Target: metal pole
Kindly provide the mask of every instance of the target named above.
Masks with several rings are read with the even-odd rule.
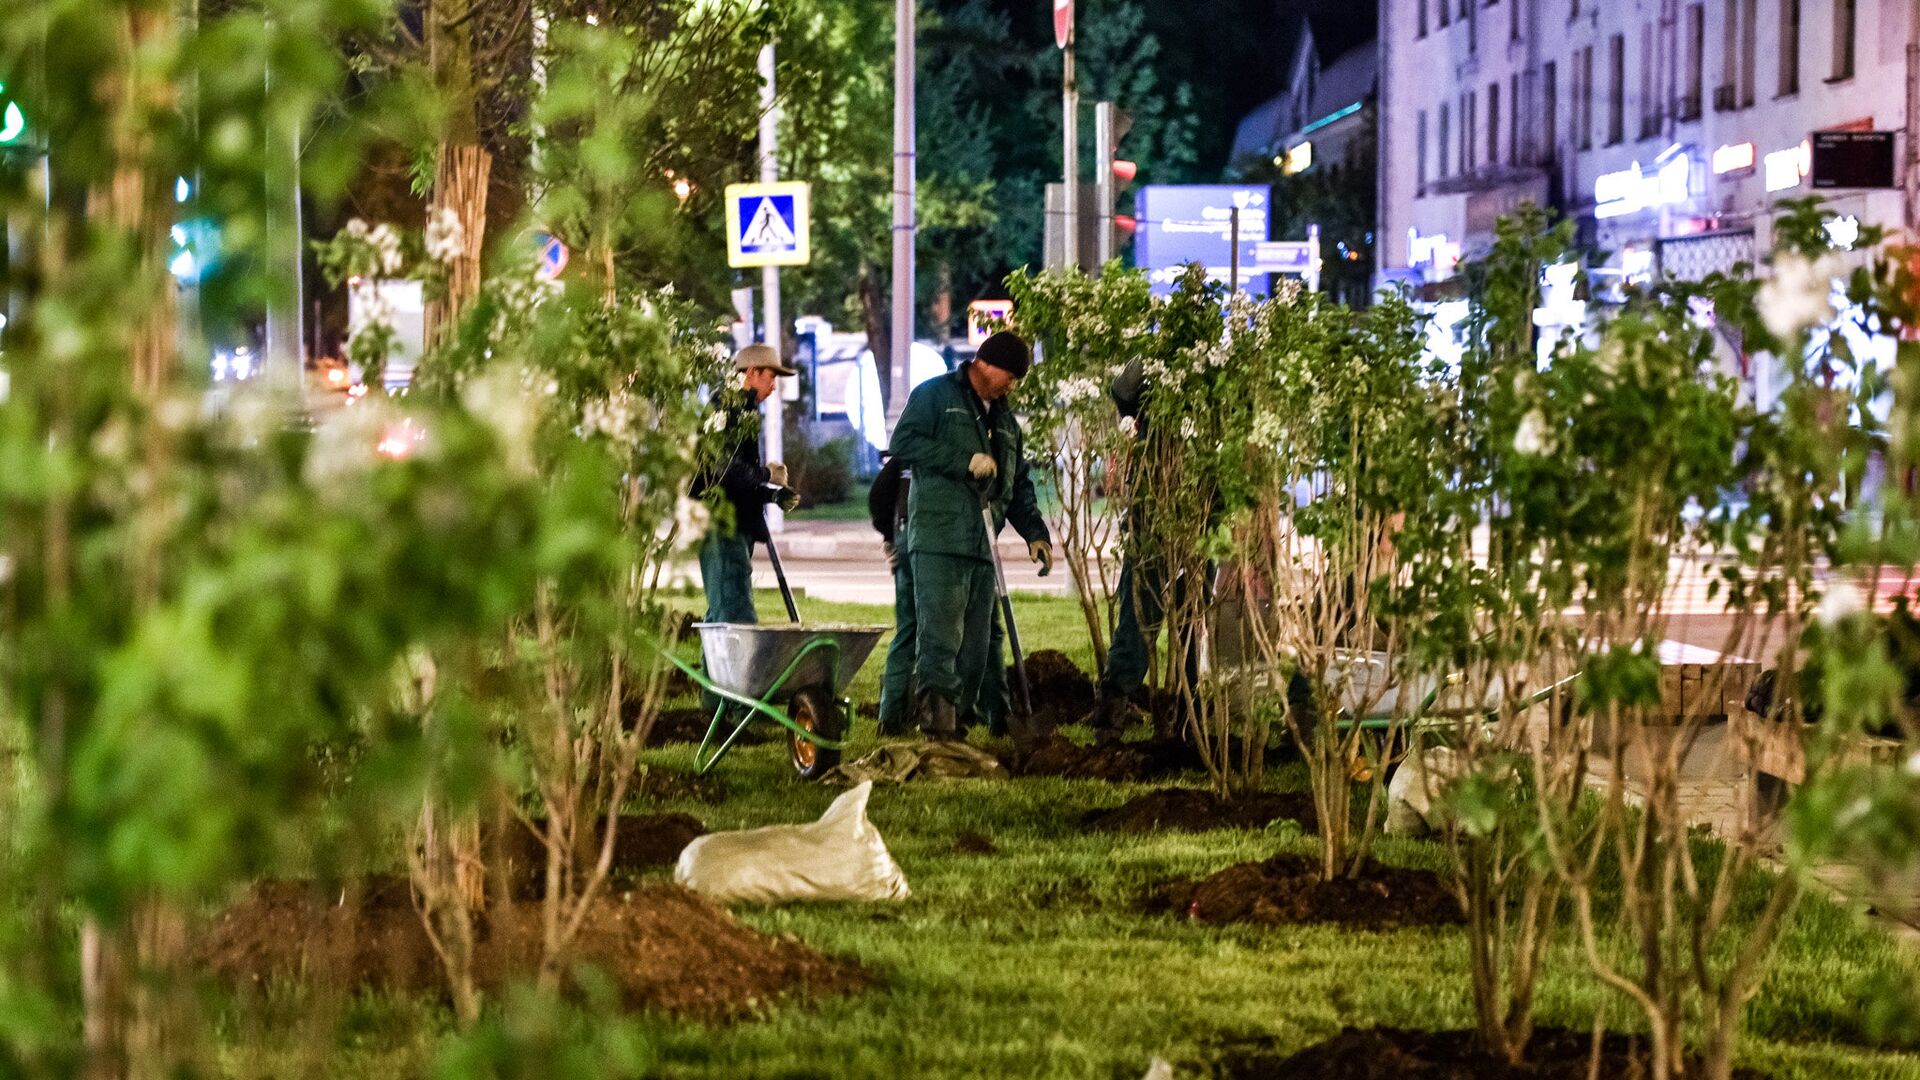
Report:
[[[1306,291],[1316,293],[1320,291],[1322,263],[1321,253],[1320,230],[1318,224],[1309,224],[1307,230],[1308,241],[1310,249],[1308,269],[1306,275]]]
[[[887,409],[889,430],[897,422],[911,389],[910,364],[915,308],[916,165],[915,148],[915,0],[896,0],[896,37],[892,259],[890,379],[891,390]]]
[[[1074,268],[1081,268],[1077,142],[1077,116],[1078,100],[1075,70],[1075,26],[1070,22],[1063,57],[1063,224],[1064,250],[1067,254],[1065,265]],[[1071,16],[1077,21],[1077,12]]]
[[[1097,226],[1096,231],[1097,271],[1113,258],[1113,226],[1114,180],[1113,165],[1115,134],[1114,129],[1114,103],[1102,100],[1095,105],[1095,127]]]
[[[760,50],[758,62],[761,79],[761,115],[759,125],[759,177],[762,182],[773,182],[780,179],[776,155],[778,116],[776,102],[774,45],[770,42]],[[779,269],[768,265],[762,272],[765,342],[778,356],[784,356],[784,328],[782,320]],[[785,397],[783,385],[763,403],[762,432],[764,461],[784,462],[784,417]],[[784,529],[784,512],[776,505],[769,505],[766,517],[769,531],[777,535]]]
[[[1240,240],[1241,236],[1240,221],[1241,213],[1238,207],[1230,209],[1230,294],[1238,292],[1240,269]]]

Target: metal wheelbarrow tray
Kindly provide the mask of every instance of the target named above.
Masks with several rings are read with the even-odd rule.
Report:
[[[804,779],[816,779],[838,764],[851,703],[840,696],[889,627],[839,625],[694,623],[700,635],[705,664],[704,673],[669,655],[670,660],[705,690],[721,699],[695,758],[695,766],[704,774],[725,755],[756,715],[767,717],[788,729],[790,762]]]

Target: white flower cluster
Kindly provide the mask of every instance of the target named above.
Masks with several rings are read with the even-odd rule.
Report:
[[[375,281],[367,278],[358,278],[351,284],[351,298],[348,340],[350,347],[369,331],[380,331],[391,328],[395,313],[394,307]]]
[[[1058,390],[1059,400],[1064,406],[1071,407],[1082,402],[1099,400],[1102,396],[1101,386],[1097,380],[1091,377],[1078,377],[1062,380]]]
[[[622,446],[631,446],[635,441],[635,434],[639,423],[635,399],[626,390],[610,394],[606,399],[587,402],[582,411],[581,432],[588,436],[598,435],[603,436]]]
[[[458,215],[451,207],[441,206],[430,211],[424,234],[424,246],[429,257],[441,263],[449,264],[466,254],[466,241],[464,227]]]
[[[1817,617],[1824,626],[1833,627],[1867,611],[1867,599],[1856,586],[1845,580],[1832,582],[1821,598],[1817,611]]]
[[[1527,413],[1516,431],[1513,448],[1519,453],[1527,455],[1538,455],[1548,452],[1551,447],[1551,438],[1543,413],[1537,408]]]
[[[1286,425],[1279,414],[1268,411],[1257,414],[1250,427],[1248,439],[1249,443],[1266,447],[1277,447],[1284,437]]]
[[[673,516],[660,522],[655,528],[655,539],[662,543],[673,542],[682,548],[691,547],[703,538],[711,522],[711,512],[703,501],[691,498],[683,494],[676,499]]]
[[[461,389],[461,402],[470,412],[493,428],[503,447],[508,464],[523,475],[531,475],[535,472],[534,437],[540,421],[540,402],[528,389],[542,381],[531,371],[499,367],[467,382]]]
[[[1118,425],[1122,433],[1129,438],[1135,438],[1138,434],[1139,426],[1136,418],[1132,416],[1123,416],[1119,418]]]
[[[724,410],[716,410],[709,414],[704,423],[704,430],[709,433],[718,433],[726,430],[729,422],[729,414]]]
[[[1179,433],[1182,440],[1191,441],[1197,437],[1197,427],[1192,417],[1182,417]]]
[[[389,225],[384,223],[370,228],[365,221],[355,217],[347,223],[344,230],[347,236],[368,245],[376,255],[378,273],[389,275],[398,273],[403,265],[400,236]]]
[[[1797,253],[1782,253],[1773,260],[1771,277],[1761,285],[1756,298],[1758,310],[1770,333],[1784,341],[1790,341],[1806,329],[1826,323],[1834,314],[1831,299],[1833,280],[1840,268],[1837,259],[1830,254],[1811,260]]]

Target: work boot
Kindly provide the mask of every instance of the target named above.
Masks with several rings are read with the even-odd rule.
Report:
[[[1096,745],[1105,745],[1120,742],[1131,713],[1130,704],[1124,696],[1103,690],[1099,694],[1098,701],[1091,725]]]
[[[957,712],[954,703],[939,695],[930,693],[922,698],[919,710],[920,730],[927,739],[938,741],[950,741],[958,738]]]

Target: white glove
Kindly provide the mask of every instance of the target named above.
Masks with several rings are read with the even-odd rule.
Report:
[[[768,476],[768,483],[777,487],[787,487],[789,480],[789,471],[787,466],[779,462],[773,462],[766,465]]]
[[[968,467],[970,474],[976,479],[984,480],[994,477],[997,473],[997,465],[995,461],[990,455],[983,453],[976,453],[971,458]]]

